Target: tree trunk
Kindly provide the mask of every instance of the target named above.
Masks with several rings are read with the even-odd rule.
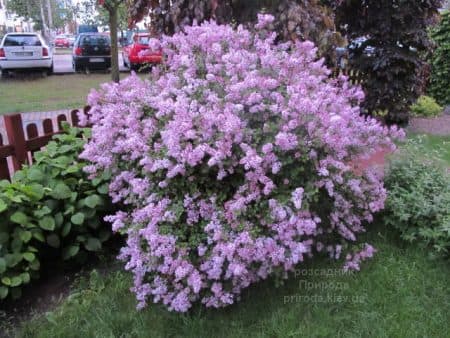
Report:
[[[53,26],[53,20],[52,9],[51,5],[50,0],[46,0],[47,9],[48,21],[49,32],[50,37],[52,36]]]
[[[48,39],[48,31],[46,23],[45,15],[44,10],[44,6],[43,1],[46,1],[44,0],[39,0],[40,13],[42,22],[42,26],[43,34],[44,38]]]
[[[113,5],[108,9],[109,13],[109,21],[111,41],[111,51],[112,55],[111,62],[111,69],[112,81],[118,83],[120,80],[119,68],[118,51],[117,27],[118,21],[118,5]]]

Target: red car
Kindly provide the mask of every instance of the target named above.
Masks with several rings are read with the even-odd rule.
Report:
[[[151,50],[149,46],[148,46],[151,35],[148,33],[138,33],[133,36],[133,43],[123,48],[123,58],[124,66],[129,68],[132,70],[138,70],[144,66],[150,65],[157,64],[161,63],[162,59],[162,50],[155,51]]]
[[[68,48],[70,47],[70,43],[69,39],[65,36],[61,36],[63,35],[56,37],[54,42],[55,46],[55,47],[59,47]]]

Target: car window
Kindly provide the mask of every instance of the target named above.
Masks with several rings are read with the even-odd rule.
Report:
[[[137,40],[138,43],[144,45],[148,45],[149,43],[149,41],[150,37],[148,36],[139,36]]]
[[[37,36],[31,35],[7,35],[4,42],[3,46],[40,46],[42,45],[40,40]]]
[[[110,40],[109,37],[100,35],[86,35],[81,38],[81,45],[85,46],[98,45],[108,45],[110,44]]]

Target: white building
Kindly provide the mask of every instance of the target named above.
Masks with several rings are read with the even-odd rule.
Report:
[[[31,20],[27,20],[23,18],[18,16],[14,13],[8,11],[6,7],[6,0],[0,0],[0,36],[8,32],[32,32],[34,24]]]

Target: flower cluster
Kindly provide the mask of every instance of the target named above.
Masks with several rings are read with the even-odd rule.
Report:
[[[161,45],[166,55],[165,67],[153,71],[150,80],[144,81],[133,75],[118,84],[108,84],[90,94],[89,103],[92,107],[88,122],[92,124],[92,137],[81,156],[92,163],[86,169],[93,177],[105,170],[113,172],[110,195],[123,209],[108,218],[114,230],[127,234],[127,244],[119,254],[134,275],[134,291],[142,308],[149,299],[165,304],[170,310],[185,312],[197,301],[209,307],[223,307],[236,301],[245,287],[275,274],[285,277],[301,262],[321,252],[337,260],[363,230],[364,223],[372,221],[373,213],[383,208],[386,195],[379,173],[369,169],[359,174],[354,173],[351,163],[382,148],[395,148],[390,138],[400,133],[383,127],[374,120],[360,116],[358,104],[363,98],[361,91],[348,83],[345,78],[329,79],[330,72],[316,56],[316,49],[311,42],[275,44],[276,36],[264,28],[272,19],[261,15],[256,32],[211,22],[186,28],[184,32],[163,38]]]

